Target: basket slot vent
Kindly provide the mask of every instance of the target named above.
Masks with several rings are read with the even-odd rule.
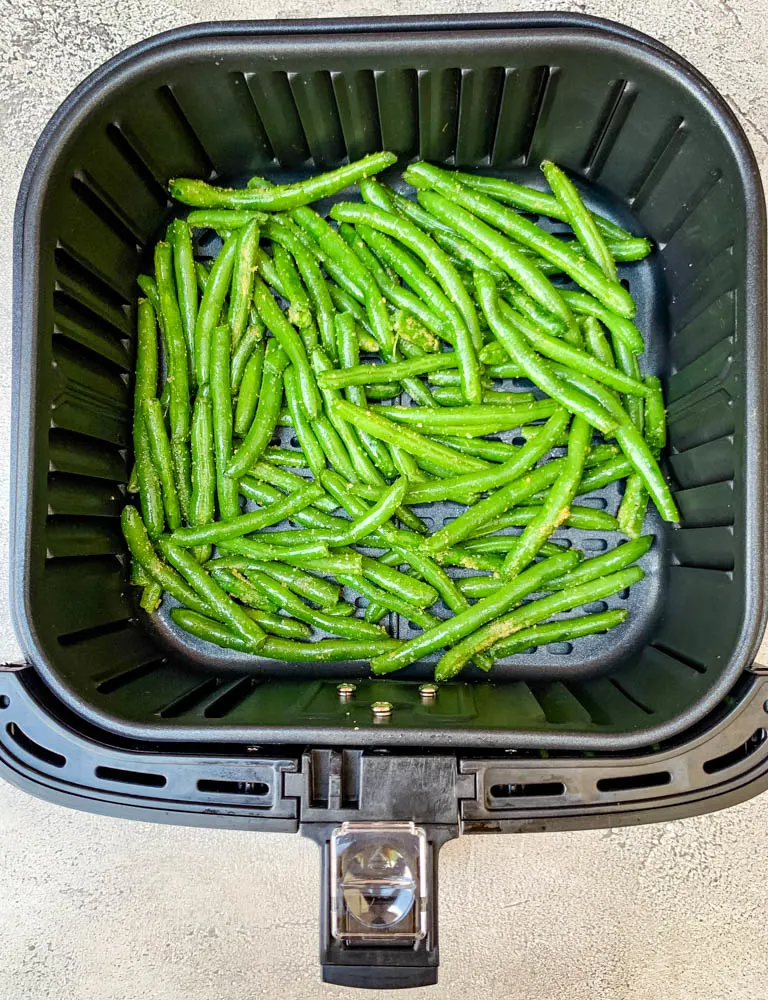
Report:
[[[174,91],[167,85],[162,85],[157,92],[158,101],[162,104],[167,118],[171,118],[175,126],[174,132],[183,134],[184,140],[181,144],[181,148],[187,156],[191,153],[196,165],[195,170],[190,176],[211,176],[215,174],[215,166],[194,127],[181,105]],[[141,118],[145,114],[142,108]]]
[[[679,453],[733,434],[735,429],[735,419],[731,397],[725,390],[721,388],[687,408],[682,413],[669,415],[669,437],[672,447]]]
[[[503,169],[526,161],[546,89],[550,73],[549,67],[539,66],[521,70],[510,68],[506,69],[496,125],[496,129],[491,156],[491,165],[496,168]]]
[[[618,79],[612,82],[609,88],[605,104],[583,163],[583,174],[592,178],[598,176],[625,122],[636,93],[634,87],[625,80]]]
[[[733,290],[729,290],[712,301],[700,312],[683,324],[676,324],[670,340],[670,357],[674,371],[681,371],[687,366],[707,353],[722,341],[733,337],[735,328],[735,296]]]
[[[63,755],[52,750],[38,743],[30,737],[15,723],[9,723],[6,727],[6,732],[16,745],[28,755],[46,764],[62,769],[67,763],[67,758]]]
[[[104,624],[88,627],[75,631],[59,634],[58,639],[61,646],[73,646],[83,644],[95,639],[114,635],[129,629],[132,620],[126,618],[105,622]],[[146,668],[142,667],[142,672]],[[100,686],[99,690],[103,690]]]
[[[129,436],[128,417],[130,394],[126,381],[105,363],[75,346],[59,341],[54,348],[53,372],[56,386],[51,406],[51,423],[55,427],[83,434],[118,445],[126,445]]]
[[[622,683],[615,678],[610,678],[610,682],[620,694],[646,715],[653,715],[653,710],[641,701],[627,690]]]
[[[127,248],[135,253],[140,252],[142,239],[142,234],[133,230],[131,222],[124,215],[122,211],[102,189],[98,183],[87,171],[80,170],[69,180],[72,190],[77,198],[92,211],[111,232],[123,242]]]
[[[122,553],[125,547],[117,518],[107,521],[103,518],[93,518],[78,516],[48,516],[45,535],[46,547],[46,558],[102,556]]]
[[[768,739],[768,732],[762,728],[758,728],[746,741],[725,754],[709,760],[702,765],[704,772],[708,774],[714,774],[736,765],[747,759],[759,749]]]
[[[714,387],[724,382],[730,373],[733,362],[733,337],[727,336],[685,367],[679,369],[669,378],[667,397],[668,406],[674,410],[674,405],[679,401],[681,406],[689,403],[691,394]]]
[[[135,239],[100,201],[90,193],[84,184],[74,178],[69,186],[64,185],[58,193],[61,209],[62,222],[57,233],[59,245],[86,270],[94,275],[112,290],[114,296],[127,303],[135,296],[135,278],[139,261],[138,248]]]
[[[62,246],[57,246],[54,252],[55,272],[55,291],[63,293],[125,335],[133,335],[132,311],[130,302],[119,294],[73,256]]]
[[[393,151],[406,160],[418,155],[419,109],[418,78],[415,69],[393,69],[374,72],[382,141],[383,148]]]
[[[157,714],[162,718],[178,718],[191,712],[220,687],[221,681],[217,678],[209,678],[186,692],[161,709]]]
[[[59,428],[52,428],[49,432],[49,468],[51,472],[60,472],[123,483],[128,479],[129,471],[125,455],[119,448],[105,441]]]
[[[685,200],[677,213],[672,215],[669,222],[661,228],[657,236],[657,242],[666,243],[668,248],[676,254],[686,255],[680,245],[684,244],[689,250],[689,240],[702,212],[711,213],[715,207],[711,202],[722,197],[724,185],[720,184],[722,173],[716,168],[708,171],[693,194]]]
[[[62,336],[126,370],[131,369],[131,359],[128,348],[129,339],[124,332],[107,323],[61,291],[56,291],[54,295],[54,335]]]
[[[157,209],[165,210],[170,204],[169,194],[162,182],[156,177],[148,163],[144,159],[120,124],[114,122],[107,125],[105,132],[106,136],[145,190],[145,197],[152,198]]]
[[[373,72],[368,70],[347,72],[335,72],[331,74],[338,114],[348,158],[352,161],[383,148],[379,120],[376,85]]]
[[[123,669],[101,680],[97,685],[97,689],[101,694],[108,695],[120,690],[154,673],[165,664],[163,659],[153,659],[149,661],[138,664],[127,669]],[[76,641],[84,641],[94,636],[82,636]]]
[[[197,788],[200,792],[253,797],[266,797],[270,791],[269,785],[263,782],[210,779],[199,779],[197,783]]]
[[[240,678],[222,689],[222,693],[207,705],[203,713],[205,718],[222,719],[239,706],[250,696],[257,686],[257,681],[252,678]]]
[[[505,71],[500,67],[486,69],[462,69],[461,76],[458,133],[456,143],[455,161],[458,166],[471,166],[488,162],[494,135],[494,127],[501,97]]]
[[[601,792],[618,792],[638,790],[669,785],[672,781],[672,775],[667,771],[651,772],[597,779],[596,789]]]
[[[732,291],[740,282],[737,265],[734,256],[734,245],[730,243],[716,253],[712,259],[698,269],[691,269],[686,281],[680,283],[679,294],[671,298],[669,306],[670,323],[674,330],[684,326],[707,309],[710,305],[722,296]]]
[[[86,477],[74,476],[64,473],[51,473],[48,477],[48,488],[47,495],[49,515],[77,515],[103,518],[108,517],[115,518],[120,516],[123,500],[123,495],[117,484]]]
[[[461,74],[458,68],[418,71],[418,92],[420,147],[420,158],[435,162],[453,161],[457,138],[459,101]]]
[[[653,147],[638,176],[629,195],[629,201],[635,211],[639,211],[648,199],[684,143],[687,136],[682,117],[677,116],[668,121],[658,140]]]
[[[719,527],[713,528],[702,527],[693,529],[682,528],[672,534],[671,544],[674,557],[679,566],[695,567],[725,571],[733,571],[735,559],[733,529],[729,527]]]
[[[733,525],[735,521],[733,483],[729,481],[676,491],[675,498],[681,511],[682,521],[686,528],[724,526]]]
[[[497,784],[490,787],[490,794],[492,798],[501,799],[557,797],[565,794],[566,788],[562,782],[538,782],[536,783],[506,784]]]
[[[311,73],[289,73],[288,79],[301,123],[302,130],[315,167],[319,169],[326,169],[334,166],[344,158],[346,151],[342,129],[330,74],[327,70]]]
[[[48,628],[66,644],[71,644],[107,628],[117,631],[128,628],[129,609],[124,593],[126,587],[124,569],[119,560],[112,556],[94,556],[83,558],[59,558],[46,561],[39,597],[48,609]]]
[[[95,776],[101,780],[115,783],[158,788],[164,787],[167,783],[167,778],[163,775],[106,766],[97,766],[94,771]]]
[[[659,641],[652,644],[651,648],[662,654],[668,660],[673,660],[687,668],[698,674],[702,674],[706,673],[706,666],[700,662],[690,657],[669,648]]]
[[[713,483],[726,482],[732,480],[735,474],[735,455],[733,437],[726,436],[694,447],[669,457],[669,463],[679,484],[685,488],[692,488]]]

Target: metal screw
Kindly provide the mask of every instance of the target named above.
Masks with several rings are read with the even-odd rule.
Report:
[[[433,702],[436,698],[438,690],[438,686],[433,683],[420,684],[419,690],[421,701],[424,703],[428,703]]]
[[[393,709],[392,703],[385,701],[379,701],[372,703],[371,708],[374,717],[374,721],[385,721],[391,716]]]
[[[339,699],[343,702],[351,700],[356,689],[356,685],[354,683],[346,682],[338,685],[337,688]]]

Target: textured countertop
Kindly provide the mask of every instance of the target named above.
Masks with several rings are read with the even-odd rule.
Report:
[[[318,859],[315,846],[297,837],[165,827],[96,817],[45,804],[0,782],[0,1000],[227,1000],[332,998],[352,995],[320,984],[316,961]],[[467,837],[449,844],[441,858],[441,983],[422,996],[578,1000],[762,1000],[766,993],[762,956],[768,943],[761,857],[768,852],[768,795],[724,812],[672,824],[574,834]],[[655,36],[686,56],[712,80],[736,110],[768,179],[768,57],[766,47],[767,0],[605,0],[593,3],[429,2],[362,0],[246,3],[242,0],[78,0],[0,0],[0,129],[4,180],[0,188],[0,338],[5,362],[0,368],[0,438],[8,441],[10,377],[11,220],[18,182],[36,137],[57,105],[82,78],[123,47],[164,29],[204,20],[485,11],[533,8],[573,10],[615,18]],[[19,657],[8,612],[6,572],[0,573],[0,663]],[[0,563],[7,564],[8,448],[0,455]]]

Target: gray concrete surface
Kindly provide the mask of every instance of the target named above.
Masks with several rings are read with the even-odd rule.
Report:
[[[0,782],[0,1000],[227,1000],[333,998],[349,994],[320,985],[316,963],[316,848],[296,838],[158,827],[88,816],[41,803]],[[766,996],[764,958],[767,940],[763,881],[768,867],[768,796],[723,813],[662,826],[581,834],[465,838],[446,847],[441,868],[442,983],[425,996],[579,1000],[757,1000]],[[615,18],[653,34],[691,59],[722,91],[737,111],[768,177],[768,73],[765,0],[611,0],[570,3],[463,0],[454,3],[364,0],[247,3],[243,0],[30,0],[0,0],[0,141],[4,155],[0,192],[0,439],[7,440],[10,375],[10,227],[16,188],[35,138],[60,101],[87,73],[120,49],[155,32],[194,21],[215,19],[545,8],[579,10]],[[7,610],[7,581],[0,573],[0,662],[19,656]],[[0,452],[0,565],[7,563],[7,448]]]

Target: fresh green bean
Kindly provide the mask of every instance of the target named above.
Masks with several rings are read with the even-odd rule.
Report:
[[[363,556],[362,574],[378,586],[401,596],[411,604],[421,608],[428,607],[435,603],[438,597],[438,591],[431,585],[422,581],[409,576],[388,565],[379,560]]]
[[[302,598],[310,600],[318,604],[325,610],[339,601],[340,591],[338,584],[333,584],[326,580],[315,577],[299,568],[275,562],[258,562],[254,561],[249,568],[264,573],[280,582]]]
[[[154,309],[148,299],[139,299],[138,309],[136,361],[134,395],[133,440],[137,480],[142,510],[150,538],[158,538],[164,528],[164,512],[161,482],[152,460],[148,435],[143,416],[142,404],[156,396],[158,373],[158,348]]]
[[[312,425],[315,436],[331,468],[343,475],[350,482],[356,482],[358,477],[347,450],[337,430],[326,415],[322,414],[315,419]]]
[[[545,399],[513,406],[505,404],[494,406],[487,404],[431,409],[406,406],[373,406],[372,411],[400,425],[413,426],[428,433],[454,431],[458,428],[461,432],[479,427],[483,435],[520,426],[531,421],[549,417],[561,409],[554,400]]]
[[[465,540],[462,548],[473,554],[480,553],[499,553],[510,554],[521,546],[523,539],[523,535],[500,534],[502,535],[491,535]],[[536,553],[547,556],[556,554],[564,549],[563,545],[544,541]]]
[[[268,217],[264,213],[256,211],[236,210],[229,209],[209,210],[204,209],[190,211],[185,221],[191,229],[212,229],[219,233],[228,233],[244,228],[253,221],[260,225],[265,223]]]
[[[483,459],[489,462],[502,463],[515,456],[517,452],[517,446],[499,440],[469,439],[447,435],[443,436],[433,435],[432,440],[468,455]],[[537,425],[536,430],[541,430]]]
[[[181,317],[174,285],[172,249],[169,243],[161,242],[156,245],[155,256],[156,279],[163,319],[162,327],[166,352],[167,380],[170,387],[169,400],[170,443],[173,462],[174,479],[183,518],[188,516],[191,491],[191,461],[189,449],[189,435],[191,419],[187,352]]]
[[[334,407],[341,417],[362,430],[382,440],[396,445],[416,457],[423,457],[444,469],[446,474],[450,475],[465,472],[481,471],[487,468],[487,463],[458,453],[453,450],[438,444],[405,426],[399,425],[370,410],[365,410],[346,401],[336,401]]]
[[[272,601],[264,596],[239,572],[220,565],[220,560],[214,560],[206,564],[205,568],[218,585],[230,595],[249,607],[262,611],[271,612],[276,611],[278,606]]]
[[[261,386],[265,349],[265,345],[262,340],[253,350],[245,368],[238,395],[235,411],[234,428],[235,434],[241,437],[245,437],[252,426],[256,411]]]
[[[232,456],[232,428],[233,424],[230,379],[230,333],[228,325],[221,325],[214,329],[211,346],[210,375],[210,390],[213,426],[214,452],[216,471],[216,489],[220,516],[225,521],[236,517],[240,514],[239,493],[237,480],[228,475],[227,469]]]
[[[252,353],[264,340],[264,330],[257,315],[255,325],[251,322],[239,342],[232,355],[231,376],[231,385],[233,393],[238,393],[247,363]]]
[[[492,655],[498,658],[508,655],[503,640],[546,619],[557,613],[607,597],[642,579],[645,574],[636,566],[580,586],[574,586],[545,598],[531,602],[504,616],[485,624],[447,651],[437,665],[435,672],[436,679],[443,681],[455,676],[476,653],[492,647]],[[473,607],[498,597],[501,591],[483,600]],[[516,642],[511,648],[516,649]]]
[[[534,402],[535,398],[532,393],[512,392],[506,392],[498,390],[483,390],[483,403],[490,406],[507,405],[517,405]],[[464,405],[465,401],[460,387],[450,386],[445,386],[432,389],[434,399],[442,406],[451,407]]]
[[[649,550],[653,542],[653,535],[648,535],[628,542],[619,544],[615,548],[600,555],[583,561],[579,566],[561,578],[557,578],[548,585],[550,590],[561,590],[569,587],[588,583],[624,569],[641,559]]]
[[[257,479],[276,487],[285,493],[292,493],[306,485],[307,480],[301,476],[290,472],[286,469],[277,467],[267,460],[265,458],[255,463],[250,471],[251,475]],[[327,513],[334,513],[338,506],[328,496],[321,496],[312,505]]]
[[[352,385],[366,386],[372,384],[400,380],[405,377],[458,367],[458,359],[455,352],[444,352],[439,354],[431,355],[393,363],[360,365],[340,370],[328,371],[318,379],[321,384],[329,388],[345,388]]]
[[[586,454],[592,435],[592,429],[582,417],[576,416],[573,420],[569,437],[568,452],[562,469],[538,515],[524,530],[518,546],[507,555],[502,568],[502,577],[514,577],[531,562],[547,539],[566,518],[582,475]]]
[[[365,515],[354,519],[338,541],[338,545],[351,545],[360,542],[388,521],[396,512],[402,503],[408,488],[408,481],[401,476],[387,490],[385,494]],[[320,478],[323,485],[327,481],[327,477],[325,473]]]
[[[217,188],[202,181],[190,179],[173,179],[168,183],[171,196],[184,204],[207,209],[224,208],[246,210],[284,211],[339,192],[363,178],[379,172],[395,162],[396,155],[388,152],[376,152],[357,161],[297,183],[285,185],[267,185],[242,189]]]
[[[231,285],[232,274],[237,253],[239,238],[239,234],[235,233],[227,238],[210,271],[207,283],[200,304],[195,328],[194,351],[196,374],[198,387],[208,383],[210,371],[211,341]]]
[[[190,230],[186,222],[180,219],[175,219],[168,228],[168,239],[172,247],[176,289],[187,351],[188,371],[191,380],[194,376],[194,335],[198,306],[197,279]]]
[[[624,492],[617,514],[619,530],[630,539],[638,539],[642,533],[645,515],[647,509],[649,496],[640,476],[636,473],[628,477]]]
[[[170,444],[166,430],[161,405],[156,398],[144,399],[142,406],[142,414],[148,437],[151,455],[161,484],[165,517],[169,527],[173,531],[180,527],[182,520],[181,512],[173,474],[173,467]]]
[[[264,456],[264,461],[276,464],[274,465],[292,468],[306,468],[306,459],[301,452],[276,446],[269,446],[265,449]]]
[[[318,483],[309,482],[306,486],[283,499],[258,510],[239,515],[227,520],[213,522],[203,525],[179,528],[171,536],[177,546],[188,547],[219,542],[249,534],[278,523],[297,511],[303,510],[322,494],[322,488]]]
[[[584,204],[578,190],[562,170],[548,159],[541,163],[541,168],[555,196],[565,212],[567,219],[586,254],[602,271],[606,278],[616,280],[616,266],[603,237],[593,217]]]
[[[238,555],[262,561],[282,561],[308,568],[310,560],[329,558],[329,550],[327,544],[312,540],[295,544],[289,547],[271,544],[267,541],[258,541],[248,538],[239,538],[220,543],[219,550],[225,554]],[[268,533],[264,538],[269,539]]]
[[[663,450],[666,445],[666,414],[661,384],[658,378],[649,375],[644,378],[649,392],[646,402],[645,413],[645,434],[647,442],[650,448],[659,452]]]
[[[150,540],[145,526],[137,509],[130,505],[125,505],[121,515],[121,525],[126,542],[133,558],[144,570],[150,578],[162,586],[165,591],[182,604],[206,614],[210,613],[207,602],[199,597],[195,590],[188,586],[184,579],[170,567],[160,560]]]
[[[630,461],[623,455],[607,461],[585,473],[577,490],[577,495],[583,495],[602,488],[612,482],[630,476],[634,468]]]
[[[393,611],[419,627],[424,628],[430,628],[440,620],[428,612],[410,603],[397,595],[376,586],[361,576],[341,574],[338,579],[346,586],[350,587],[373,603],[384,607],[389,611]]]
[[[586,506],[579,506],[571,504],[569,508],[569,514],[563,523],[563,527],[572,527],[584,530],[607,531],[615,531],[618,527],[616,518],[606,511]],[[540,506],[517,506],[508,513],[487,523],[481,531],[485,535],[509,527],[524,527],[531,523],[540,513]]]
[[[256,414],[249,431],[226,468],[226,474],[234,479],[243,475],[261,455],[272,438],[281,406],[283,391],[283,373],[288,363],[288,356],[277,340],[271,339],[267,344],[263,365],[262,387],[259,396]]]
[[[500,204],[493,199],[456,181],[449,172],[425,163],[418,163],[408,166],[403,178],[418,187],[429,187],[507,234],[515,240],[533,250],[545,259],[558,266],[576,282],[620,315],[630,317],[634,315],[635,305],[628,292],[617,282],[607,278],[592,262],[581,258],[564,243],[512,210]],[[425,207],[432,211],[429,199]]]
[[[466,636],[474,633],[485,624],[503,614],[526,596],[540,589],[546,581],[560,574],[576,564],[578,557],[573,552],[564,552],[548,559],[527,570],[514,580],[502,585],[496,593],[403,644],[392,652],[377,657],[370,663],[374,674],[384,674],[397,670],[442,647],[451,647]]]
[[[593,426],[607,434],[615,428],[616,420],[602,407],[594,404],[588,395],[575,388],[565,379],[560,379],[552,372],[551,368],[528,344],[519,327],[518,315],[503,303],[499,303],[496,288],[491,277],[479,271],[474,274],[475,283],[484,313],[493,333],[508,351],[512,360],[523,368],[527,376],[541,389],[568,409],[584,418]]]
[[[571,642],[578,638],[608,631],[627,621],[629,614],[625,609],[617,609],[590,615],[582,615],[559,621],[535,625],[516,633],[504,641],[504,656],[510,656],[534,647],[563,642]]]
[[[256,265],[256,251],[259,245],[259,223],[254,219],[240,231],[237,244],[236,256],[233,267],[229,309],[228,320],[231,332],[232,349],[236,348],[246,328]]]
[[[325,467],[325,453],[320,444],[311,423],[301,402],[300,388],[295,370],[291,366],[285,371],[284,380],[286,400],[292,417],[295,434],[301,448],[307,460],[307,464],[312,472],[313,476],[318,480]]]
[[[583,292],[563,290],[562,295],[567,304],[576,314],[593,316],[602,322],[610,331],[615,341],[621,341],[635,354],[643,353],[645,346],[642,334],[630,319],[612,310],[596,298]]]
[[[284,612],[319,629],[330,634],[334,634],[350,639],[380,638],[383,633],[381,629],[359,619],[338,617],[311,608],[293,594],[287,587],[263,573],[256,570],[249,570],[248,578],[259,590],[278,604]]]
[[[587,347],[593,355],[605,364],[611,367],[615,367],[615,360],[611,346],[597,318],[592,315],[586,315],[580,324]]]
[[[280,491],[265,483],[246,476],[239,483],[240,492],[246,498],[261,504],[270,504],[282,501],[284,496]],[[305,527],[333,530],[341,526],[338,522],[343,519],[335,518],[314,507],[310,507],[292,514],[290,520],[296,524]]]
[[[403,309],[398,309],[395,314],[394,327],[396,333],[402,344],[417,348],[426,353],[434,353],[440,349],[440,339],[436,336],[413,315]],[[448,343],[452,344],[454,339],[452,331],[443,326],[444,336]]]

